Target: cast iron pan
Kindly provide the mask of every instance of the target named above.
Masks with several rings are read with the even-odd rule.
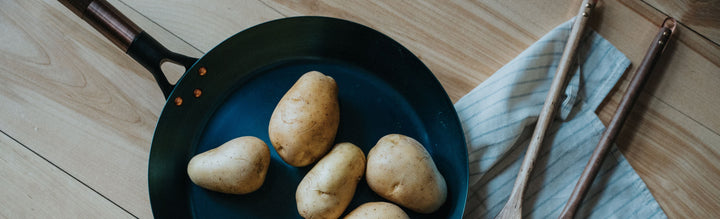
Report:
[[[341,119],[335,142],[351,142],[363,149],[366,154],[382,136],[392,133],[399,133],[415,138],[426,147],[447,183],[448,189],[447,201],[439,210],[431,214],[418,214],[403,208],[413,218],[461,218],[467,197],[468,167],[466,147],[463,131],[452,103],[436,78],[420,60],[399,44],[383,34],[362,25],[338,19],[322,17],[294,17],[267,22],[240,32],[221,43],[198,60],[170,52],[103,1],[71,2],[60,0],[83,17],[154,74],[168,99],[157,124],[151,149],[148,174],[150,197],[154,216],[158,218],[219,217],[224,218],[299,218],[294,195],[298,184],[313,165],[301,168],[293,167],[283,162],[271,146],[272,159],[265,182],[259,190],[247,195],[230,195],[205,190],[190,182],[185,168],[192,156],[218,146],[227,141],[240,136],[256,136],[270,145],[267,128],[272,111],[283,95],[303,73],[314,70],[322,72],[334,78],[338,84]],[[174,87],[167,82],[159,67],[160,63],[168,60],[184,65],[188,70]],[[385,200],[376,194],[361,180],[354,197],[345,214],[365,202]],[[138,32],[127,40],[123,40],[123,33]],[[108,17],[112,17],[117,22],[108,22]]]

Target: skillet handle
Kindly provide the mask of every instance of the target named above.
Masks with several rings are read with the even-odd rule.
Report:
[[[167,79],[160,67],[162,63],[169,61],[183,66],[188,70],[198,59],[175,53],[170,51],[122,14],[114,7],[104,0],[57,0],[96,29],[123,51],[129,55],[153,74],[154,77],[167,100],[174,87]]]

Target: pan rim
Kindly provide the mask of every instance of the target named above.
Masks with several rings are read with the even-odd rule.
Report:
[[[233,40],[238,36],[245,33],[262,28],[269,25],[292,21],[298,21],[319,20],[331,22],[340,22],[364,28],[373,34],[389,40],[398,45],[408,53],[430,73],[431,83],[437,84],[440,88],[445,98],[444,103],[437,103],[440,105],[449,105],[452,109],[453,115],[450,116],[456,121],[457,129],[461,132],[458,140],[462,142],[462,147],[466,149],[466,142],[464,134],[456,112],[451,101],[435,76],[419,59],[408,50],[393,39],[378,31],[358,23],[353,22],[336,18],[316,16],[299,16],[279,19],[262,23],[249,28],[238,33],[228,38],[206,53],[194,64],[187,71],[178,81],[175,89],[170,93],[169,98],[164,107],[158,119],[153,136],[152,145],[150,152],[150,157],[148,163],[148,180],[150,200],[153,210],[153,214],[157,216],[156,210],[153,199],[152,183],[153,177],[153,154],[157,154],[157,146],[158,136],[162,134],[160,128],[167,119],[169,113],[177,109],[172,99],[179,96],[187,97],[187,94],[180,94],[183,92],[188,93],[183,88],[192,80],[198,76],[192,73],[202,64],[204,59],[214,53],[212,52]],[[464,211],[468,190],[467,186],[469,178],[467,151],[463,149],[464,155],[464,182],[465,188],[460,188],[460,192],[458,200],[461,200],[460,213]],[[211,115],[205,115],[204,121],[198,124],[205,124]],[[199,141],[197,134],[192,143]],[[214,111],[222,103],[213,103],[216,105]],[[194,104],[191,98],[188,104]],[[228,94],[221,98],[227,98]],[[202,129],[196,132],[202,133]]]

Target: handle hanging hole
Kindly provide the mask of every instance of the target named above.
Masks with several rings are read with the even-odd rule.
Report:
[[[162,71],[166,76],[166,77],[171,84],[176,84],[181,77],[185,72],[186,71],[185,67],[177,63],[175,63],[171,61],[163,61],[160,66]]]

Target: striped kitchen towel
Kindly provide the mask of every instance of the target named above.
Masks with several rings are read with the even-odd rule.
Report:
[[[551,31],[457,102],[455,106],[464,128],[468,146],[470,175],[469,188],[465,218],[490,218],[496,216],[507,201],[537,119],[545,99],[572,25],[572,18]],[[556,218],[561,212],[602,133],[605,128],[594,112],[630,64],[629,60],[611,44],[592,30],[583,36],[576,58],[575,71],[563,96],[563,101],[555,120],[549,129],[531,176],[523,204],[523,216],[529,218]],[[577,218],[667,218],[645,185],[619,151],[614,146],[606,158],[600,171],[577,214]]]

